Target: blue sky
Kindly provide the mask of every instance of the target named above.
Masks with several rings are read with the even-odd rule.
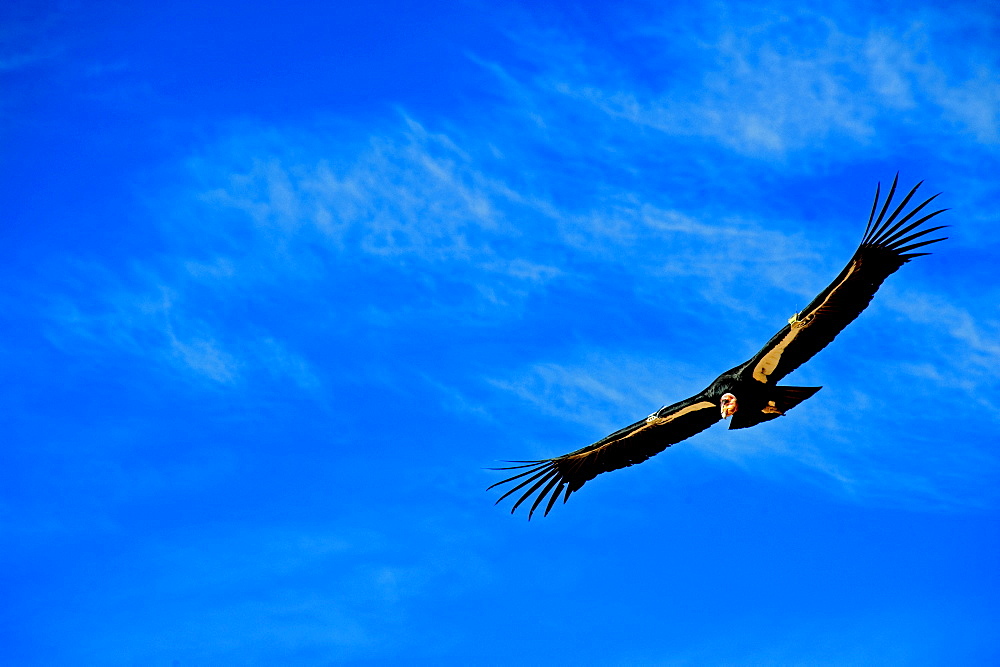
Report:
[[[0,487],[3,661],[20,665],[389,664],[996,664],[1000,659],[1000,493],[998,214],[1000,210],[1000,16],[985,3],[800,4],[539,3],[510,5],[391,2],[347,3],[16,3],[0,9],[0,233],[2,384]],[[825,386],[787,417],[746,431],[709,430],[643,464],[596,479],[541,521],[492,506],[495,461],[562,455],[696,391],[752,354],[841,269],[862,235],[875,187],[899,171],[901,186],[942,193],[950,239],[890,278],[866,313],[786,384]]]

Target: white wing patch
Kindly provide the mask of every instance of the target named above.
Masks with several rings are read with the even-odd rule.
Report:
[[[780,362],[782,354],[789,344],[796,338],[798,334],[811,320],[812,316],[808,316],[805,320],[797,320],[790,324],[790,330],[775,347],[770,350],[758,363],[754,368],[753,373],[753,378],[762,383],[767,383],[768,377],[774,370]]]
[[[686,414],[708,408],[715,407],[714,403],[707,401],[701,401],[670,414],[664,417],[656,417],[655,413],[646,419],[647,426],[659,426],[670,422]],[[626,437],[633,435],[634,433]]]
[[[767,383],[768,377],[778,365],[785,350],[793,342],[800,332],[811,324],[816,316],[837,292],[843,284],[847,282],[860,266],[860,262],[855,259],[844,277],[829,293],[822,303],[801,319],[798,318],[798,313],[789,320],[790,331],[754,366],[752,377],[759,382]]]

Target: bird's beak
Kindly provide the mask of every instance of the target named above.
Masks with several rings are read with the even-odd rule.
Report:
[[[725,419],[737,412],[738,405],[736,397],[730,393],[725,393],[720,400],[720,408],[721,418]]]

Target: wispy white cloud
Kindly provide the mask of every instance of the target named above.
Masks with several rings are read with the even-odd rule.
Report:
[[[150,373],[165,372],[178,378],[196,381],[206,387],[233,387],[253,380],[260,373],[266,373],[269,378],[290,381],[304,391],[314,391],[321,383],[311,364],[284,343],[251,326],[223,327],[209,303],[200,300],[201,294],[185,277],[186,272],[202,281],[206,277],[226,279],[232,274],[223,259],[218,264],[204,265],[182,262],[177,272],[158,274],[144,270],[128,282],[94,265],[77,265],[78,280],[85,289],[73,293],[65,292],[48,301],[49,326],[45,335],[57,346],[70,353],[137,359]]]
[[[105,271],[91,267],[81,266],[85,279],[102,284],[103,290],[93,294],[78,294],[76,299],[61,294],[49,305],[52,324],[48,332],[49,339],[63,349],[74,350],[81,349],[124,352],[163,367],[189,371],[220,384],[230,384],[239,376],[239,362],[224,349],[204,320],[189,315],[177,303],[178,296],[171,286],[151,284],[142,291],[134,292],[120,284]]]
[[[506,73],[501,79],[551,128],[558,127],[559,95],[578,107],[572,114],[587,116],[589,133],[600,140],[610,134],[622,140],[630,129],[605,127],[587,111],[588,105],[611,119],[681,139],[689,137],[709,140],[736,154],[758,158],[779,167],[798,154],[808,155],[813,167],[854,159],[861,152],[890,151],[902,128],[916,139],[947,136],[971,143],[995,145],[1000,137],[998,62],[995,52],[953,50],[953,42],[962,39],[972,21],[983,27],[995,22],[995,17],[974,12],[960,22],[946,12],[925,7],[886,21],[865,21],[847,12],[836,15],[793,5],[759,8],[722,3],[689,11],[675,10],[647,17],[641,26],[625,24],[607,26],[610,33],[641,44],[658,67],[638,70],[634,59],[618,56],[613,49],[545,30],[514,35],[541,71],[528,86]],[[795,169],[810,168],[808,163],[794,159]]]
[[[373,136],[367,147],[352,155],[337,155],[333,137],[327,145],[339,161],[347,160],[347,164],[339,169],[319,151],[311,156],[315,162],[290,164],[278,158],[257,161],[249,172],[231,175],[227,184],[206,193],[207,202],[244,212],[261,232],[284,247],[298,236],[320,238],[332,249],[392,258],[416,256],[425,261],[472,261],[495,254],[483,232],[503,237],[513,231],[503,225],[495,200],[508,198],[447,135],[431,133],[413,120],[405,119],[406,130],[398,136]],[[216,171],[222,165],[210,165]]]
[[[677,394],[677,399],[701,389],[695,368],[658,359],[628,357],[620,351],[589,351],[586,356],[571,363],[536,363],[505,376],[488,379],[489,384],[502,391],[509,392],[528,403],[537,411],[562,421],[579,424],[595,432],[615,430],[621,426],[639,419],[661,407],[665,395]]]
[[[919,347],[935,351],[921,362],[907,363],[904,367],[916,377],[933,381],[936,385],[960,389],[983,407],[992,407],[992,395],[1000,385],[997,373],[1000,363],[1000,309],[996,302],[990,307],[990,298],[984,299],[979,316],[975,316],[965,308],[935,294],[907,292],[889,292],[885,303],[895,311],[902,314],[913,323],[922,324]]]

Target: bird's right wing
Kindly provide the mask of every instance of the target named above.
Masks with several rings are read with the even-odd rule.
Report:
[[[909,222],[939,195],[934,195],[904,214],[907,205],[921,184],[914,186],[897,207],[886,217],[898,180],[897,174],[877,218],[874,213],[878,210],[880,186],[877,190],[865,234],[853,257],[837,278],[800,312],[795,315],[741,370],[745,378],[773,385],[807,361],[827,345],[867,307],[884,280],[911,259],[928,253],[912,251],[945,239],[925,237],[944,226],[921,227],[946,209],[937,210]]]
[[[516,465],[495,469],[500,470],[521,470],[521,472],[490,486],[492,488],[509,483],[517,483],[499,498],[496,503],[526,487],[512,508],[512,513],[534,494],[535,499],[529,511],[529,521],[536,508],[549,497],[543,514],[547,515],[564,489],[563,502],[586,482],[600,474],[640,463],[669,447],[706,429],[721,419],[719,404],[698,395],[664,408],[647,418],[622,429],[589,446],[556,458],[534,461],[513,461]]]

